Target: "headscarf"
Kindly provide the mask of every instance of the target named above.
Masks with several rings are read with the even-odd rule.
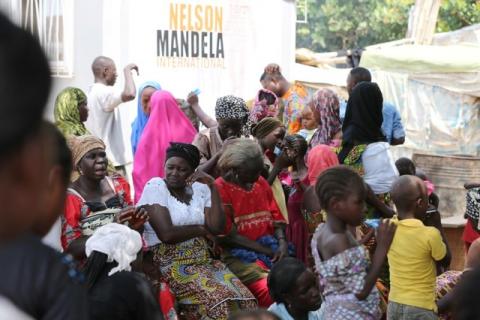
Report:
[[[154,81],[147,81],[140,86],[138,91],[137,100],[137,116],[132,125],[131,143],[132,147],[132,153],[135,154],[141,136],[146,125],[148,120],[148,116],[144,112],[142,106],[142,94],[145,88],[150,87],[154,88],[159,91],[161,88],[160,84]]]
[[[228,96],[221,97],[217,99],[215,109],[215,115],[217,119],[234,119],[241,120],[244,124],[247,120],[249,112],[243,99],[232,95],[226,95]]]
[[[188,162],[194,171],[197,168],[200,162],[200,153],[197,147],[191,144],[179,143],[172,142],[170,146],[167,150],[167,154],[166,158],[167,160],[172,157],[178,157],[182,158]]]
[[[222,120],[223,119],[227,119],[240,120],[242,125],[242,134],[248,136],[249,134],[250,125],[247,124],[248,121],[249,111],[244,100],[242,98],[236,97],[232,95],[226,95],[228,96],[221,97],[217,99],[215,109],[215,113],[216,119]]]
[[[108,274],[110,276],[120,271],[131,271],[131,267],[130,265],[136,258],[138,253],[142,247],[142,239],[139,233],[122,224],[114,223],[110,223],[95,230],[92,236],[90,236],[86,242],[85,247],[86,256],[89,257],[93,251],[99,252],[107,255],[107,262],[118,262],[117,266],[110,270]]]
[[[310,185],[315,185],[318,177],[322,172],[329,168],[340,164],[337,156],[330,146],[319,144],[313,148],[309,151],[307,160],[308,174]]]
[[[272,117],[277,118],[279,111],[279,98],[273,92],[266,89],[260,89],[255,98],[252,109],[249,116],[249,121],[251,124],[255,124],[262,120],[263,118],[268,117]],[[273,103],[268,103],[267,99],[264,98],[265,95],[270,95],[274,99]]]
[[[376,83],[368,82],[361,82],[355,86],[349,99],[347,105],[345,117],[342,129],[343,131],[343,142],[354,145],[365,144],[387,140],[381,128],[383,121],[382,108],[383,110],[383,97],[380,89]]]
[[[105,149],[106,147],[103,141],[95,136],[91,135],[86,135],[77,137],[75,136],[70,136],[68,139],[68,144],[72,154],[73,167],[76,168],[83,157],[90,151],[96,149]]]
[[[87,101],[87,97],[83,91],[77,88],[71,87],[67,87],[59,93],[55,101],[54,112],[55,124],[60,131],[66,136],[78,136],[90,134],[83,123],[81,122],[79,109],[79,105]]]
[[[164,165],[166,157],[166,152],[171,142],[191,143],[197,133],[190,121],[180,109],[175,99],[169,91],[159,90],[152,95],[151,100],[151,114],[140,140],[134,158],[133,178],[135,193],[135,203],[139,200],[145,185],[149,180],[155,177],[164,177]]]
[[[283,123],[279,120],[276,118],[269,117],[262,119],[262,120],[252,127],[252,134],[255,138],[260,139],[264,138],[265,137],[273,131],[278,128],[283,126]]]
[[[337,95],[331,89],[321,89],[314,93],[312,102],[315,109],[320,115],[320,123],[310,142],[311,147],[321,144],[329,145],[332,141],[334,137],[341,129],[341,124],[339,112],[339,100]]]

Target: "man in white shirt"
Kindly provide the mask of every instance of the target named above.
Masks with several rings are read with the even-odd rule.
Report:
[[[95,79],[95,83],[89,87],[87,92],[88,98],[88,105],[90,110],[90,114],[86,124],[91,133],[102,139],[106,145],[108,158],[112,161],[116,169],[125,173],[124,166],[127,162],[125,154],[126,150],[123,137],[119,110],[117,108],[121,103],[130,101],[135,99],[136,93],[135,85],[132,74],[132,70],[136,71],[138,76],[138,67],[134,64],[128,64],[124,69],[125,84],[123,91],[119,91],[113,87],[116,81],[117,77],[116,67],[114,61],[109,57],[99,56],[92,62],[92,70]]]

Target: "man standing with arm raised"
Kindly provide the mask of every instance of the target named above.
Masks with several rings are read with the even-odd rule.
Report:
[[[114,61],[110,58],[103,56],[96,57],[92,64],[92,71],[94,75],[94,84],[90,86],[87,93],[88,97],[88,103],[90,110],[90,116],[87,122],[87,126],[92,133],[104,141],[107,146],[107,150],[108,158],[112,160],[113,164],[117,170],[125,174],[125,170],[124,166],[127,161],[125,156],[126,150],[124,144],[119,110],[117,108],[121,103],[130,101],[135,99],[136,93],[135,85],[132,74],[132,70],[136,71],[138,76],[138,68],[136,64],[128,64],[124,69],[125,84],[123,91],[119,91],[113,87],[116,82],[117,76],[116,67]]]

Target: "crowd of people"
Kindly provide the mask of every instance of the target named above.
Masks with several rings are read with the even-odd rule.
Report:
[[[120,92],[114,86],[118,74],[113,59],[99,55],[91,65],[94,83],[86,90],[69,86],[55,97],[54,124],[41,120],[50,91],[50,69],[41,47],[33,37],[0,15],[0,91],[3,97],[0,122],[0,194],[3,222],[0,228],[0,319],[280,319],[284,320],[377,319],[478,319],[480,315],[475,293],[480,280],[479,183],[467,183],[466,266],[464,272],[449,270],[451,255],[441,223],[435,186],[413,161],[405,157],[395,161],[389,149],[406,141],[400,115],[393,105],[384,101],[381,91],[366,68],[354,67],[345,82],[349,97],[345,102],[331,89],[312,90],[298,83],[288,83],[277,64],[268,64],[260,76],[259,91],[250,102],[232,95],[217,98],[214,119],[203,111],[196,91],[179,100],[153,79],[135,88],[139,66],[130,63],[123,70],[125,85]],[[132,125],[133,189],[128,181],[118,110],[120,104],[137,99],[137,117]]]

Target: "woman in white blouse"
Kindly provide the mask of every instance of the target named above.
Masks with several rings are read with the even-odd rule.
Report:
[[[155,266],[160,269],[163,279],[167,281],[179,304],[180,313],[189,319],[227,319],[229,313],[239,309],[252,309],[257,307],[255,298],[239,280],[224,264],[211,258],[205,238],[210,234],[217,235],[222,233],[225,225],[225,217],[219,195],[215,187],[213,178],[199,172],[195,173],[200,157],[198,149],[194,145],[173,142],[167,151],[165,167],[165,178],[153,178],[147,184],[137,205],[147,208],[151,222],[145,226],[145,240],[153,253]]]

